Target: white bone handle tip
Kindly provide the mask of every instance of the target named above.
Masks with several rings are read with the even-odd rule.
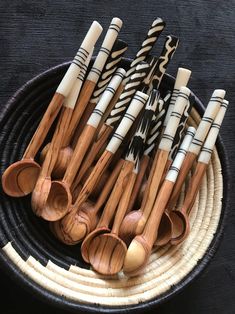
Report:
[[[214,91],[212,95],[213,99],[215,97],[219,97],[224,98],[226,93],[226,91],[222,89],[218,89],[214,90]]]
[[[185,68],[179,68],[177,74],[175,83],[174,88],[174,89],[178,89],[182,86],[186,86],[188,82],[191,75],[191,71]]]
[[[117,17],[114,17],[111,22],[111,23],[116,25],[121,28],[123,24],[123,23],[121,19]]]

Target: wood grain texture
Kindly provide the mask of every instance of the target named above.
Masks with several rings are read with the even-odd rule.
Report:
[[[235,45],[234,38],[235,0],[226,1],[210,0],[212,1],[194,0],[168,1],[136,0],[134,5],[129,1],[115,1],[99,0],[79,1],[71,0],[43,1],[29,0],[16,1],[0,0],[0,36],[1,40],[0,59],[0,68],[2,74],[0,78],[0,109],[12,95],[21,85],[40,72],[62,62],[72,59],[82,38],[92,21],[96,18],[106,30],[112,17],[118,15],[124,22],[120,37],[130,45],[126,55],[133,58],[145,36],[147,28],[157,16],[163,17],[167,24],[167,30],[164,34],[173,33],[180,37],[181,41],[173,60],[168,69],[168,73],[175,75],[178,66],[185,66],[191,69],[193,73],[189,86],[206,105],[214,88],[223,88],[227,90],[227,99],[232,102],[221,128],[222,136],[231,166],[232,185],[235,183],[235,173],[234,169],[235,159],[235,141],[234,132],[235,108],[232,104],[235,97],[235,78],[234,73],[235,63],[234,59]],[[235,211],[235,198],[231,196],[230,212],[222,241],[218,251],[204,273],[185,290],[157,309],[159,314],[170,314],[182,313],[182,304],[185,313],[196,314],[220,313],[234,314],[235,310],[234,290],[235,286]],[[67,312],[48,305],[38,300],[19,286],[1,270],[1,279],[3,287],[1,307],[3,314],[26,312],[30,309],[35,313],[65,314]],[[155,54],[159,52],[164,40],[164,35],[153,50]]]

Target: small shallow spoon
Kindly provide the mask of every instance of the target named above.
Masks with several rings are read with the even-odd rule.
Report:
[[[9,196],[20,197],[31,193],[36,183],[41,168],[39,164],[33,160],[43,142],[65,99],[68,95],[85,61],[100,35],[102,31],[102,28],[98,22],[94,21],[91,26],[82,43],[81,46],[58,87],[45,113],[26,150],[21,161],[18,161],[8,167],[5,171],[2,177],[2,185],[4,190]]]
[[[133,211],[125,218],[122,227],[121,236],[129,243],[132,238],[137,234],[141,234],[147,221],[153,207],[154,202],[157,195],[161,180],[162,175],[165,167],[174,137],[176,131],[182,114],[186,104],[188,100],[188,96],[191,91],[186,87],[182,87],[176,101],[175,106],[166,128],[163,135],[153,162],[149,177],[147,183],[140,209]],[[123,230],[123,226],[126,226],[128,232]]]
[[[186,154],[192,141],[196,131],[197,130],[193,127],[189,127],[186,132],[185,136],[182,142],[175,158],[168,172],[168,176],[173,175],[175,175],[175,169],[181,170],[180,169]],[[166,209],[163,214],[162,217],[159,227],[158,234],[157,238],[154,244],[158,246],[162,246],[166,244],[171,240],[172,234],[172,228],[173,228],[170,214]],[[175,183],[177,176],[176,178],[175,176],[174,181]]]
[[[177,168],[172,171],[174,172],[169,173],[163,183],[155,200],[149,217],[141,234],[135,236],[128,248],[127,253],[125,257],[123,268],[124,273],[128,276],[134,276],[139,274],[143,269],[147,263],[151,253],[151,251],[158,234],[158,230],[162,215],[165,209],[168,200],[170,196],[174,186],[175,179],[179,170]]]
[[[93,268],[98,272],[105,275],[113,275],[117,273],[122,269],[125,257],[127,250],[126,244],[122,241],[118,235],[121,223],[126,212],[128,208],[128,205],[136,177],[135,171],[133,171],[128,178],[128,184],[126,183],[118,206],[113,225],[112,229],[110,233],[103,233],[98,235],[94,237],[89,246],[89,260]]]
[[[84,184],[81,190],[75,203],[71,206],[69,202],[67,191],[63,189],[53,195],[53,198],[48,197],[47,206],[50,206],[52,208],[57,206],[61,212],[67,213],[68,214],[59,221],[65,234],[68,234],[68,238],[71,239],[71,243],[76,244],[82,240],[81,235],[76,223],[76,217],[81,206],[87,199],[92,192],[94,188],[98,183],[102,175],[108,167],[115,153],[121,144],[125,136],[148,98],[148,95],[138,91],[133,98],[131,103],[109,143],[106,148],[106,149],[96,164],[88,178]]]
[[[181,191],[183,183],[199,153],[202,145],[207,135],[213,121],[215,117],[218,112],[225,95],[225,90],[216,89],[213,93],[204,114],[202,119],[197,129],[197,131],[191,144],[188,151],[183,163],[175,185],[174,190],[168,203],[167,207],[168,211],[173,209],[177,201]]]
[[[176,245],[184,241],[188,234],[190,230],[189,215],[191,210],[193,206],[198,192],[204,175],[208,166],[219,131],[228,105],[228,101],[224,100],[207,136],[206,140],[202,148],[200,153],[195,171],[192,176],[187,190],[185,199],[183,205],[181,209],[177,209],[170,212],[170,216],[173,224],[171,244]]]
[[[106,201],[117,179],[122,167],[124,160],[122,159],[119,161],[106,182],[98,199],[94,205],[92,202],[87,202],[83,203],[78,213],[77,218],[77,227],[80,232],[82,238],[83,237],[90,233],[96,227],[98,220],[98,215],[100,210]],[[70,244],[71,241],[68,240],[66,235],[60,227],[60,222],[55,222],[50,225],[52,231],[56,237],[66,244]]]

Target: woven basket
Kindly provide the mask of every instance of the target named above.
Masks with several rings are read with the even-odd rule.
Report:
[[[30,197],[18,198],[7,197],[1,190],[0,215],[0,260],[8,273],[12,276],[26,288],[45,301],[56,304],[64,308],[77,311],[104,312],[120,313],[126,311],[142,311],[164,301],[182,289],[200,273],[211,258],[219,242],[223,227],[226,209],[228,184],[227,175],[227,161],[225,157],[223,147],[219,138],[194,207],[190,215],[191,231],[189,236],[184,243],[175,247],[168,245],[153,252],[143,275],[128,279],[121,275],[112,277],[102,276],[92,271],[82,260],[79,246],[69,247],[58,242],[51,234],[48,228],[48,224],[35,216],[30,207]],[[3,109],[0,116],[1,133],[0,138],[0,146],[1,174],[13,162],[20,159],[42,116],[56,88],[67,68],[70,63],[66,63],[55,67],[39,75],[24,85],[10,100]],[[201,102],[196,98],[196,106],[191,113],[189,124],[194,126],[198,125],[203,109]],[[165,76],[161,88],[166,90],[173,86],[174,80],[169,76]],[[183,188],[180,201],[182,202],[184,194]],[[130,62],[125,59],[124,67]]]

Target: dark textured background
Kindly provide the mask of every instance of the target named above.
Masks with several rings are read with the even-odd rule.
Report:
[[[37,74],[59,63],[72,59],[85,33],[93,19],[97,19],[106,30],[112,17],[117,16],[124,20],[124,25],[120,37],[129,43],[129,48],[126,56],[133,57],[143,39],[148,28],[155,17],[162,17],[167,23],[167,27],[163,34],[171,33],[179,36],[181,40],[180,45],[170,66],[168,72],[174,76],[178,66],[187,66],[193,71],[190,87],[203,102],[207,103],[214,88],[223,88],[227,90],[227,98],[231,103],[221,131],[231,166],[231,179],[235,176],[234,166],[235,160],[235,138],[233,129],[235,114],[235,60],[235,29],[234,25],[235,15],[235,0],[212,0],[208,1],[198,0],[126,1],[90,0],[82,1],[74,0],[48,1],[0,0],[0,107],[4,105],[11,95],[24,83]],[[232,194],[229,214],[221,244],[211,263],[200,277],[181,293],[157,309],[157,313],[162,314],[186,313],[191,314],[208,314],[212,313],[235,314],[235,199]],[[1,306],[0,313],[26,313],[33,308],[33,313],[66,313],[40,302],[32,296],[23,291],[0,270],[1,294]],[[154,52],[159,53],[164,39],[163,35],[158,45],[154,48]]]

